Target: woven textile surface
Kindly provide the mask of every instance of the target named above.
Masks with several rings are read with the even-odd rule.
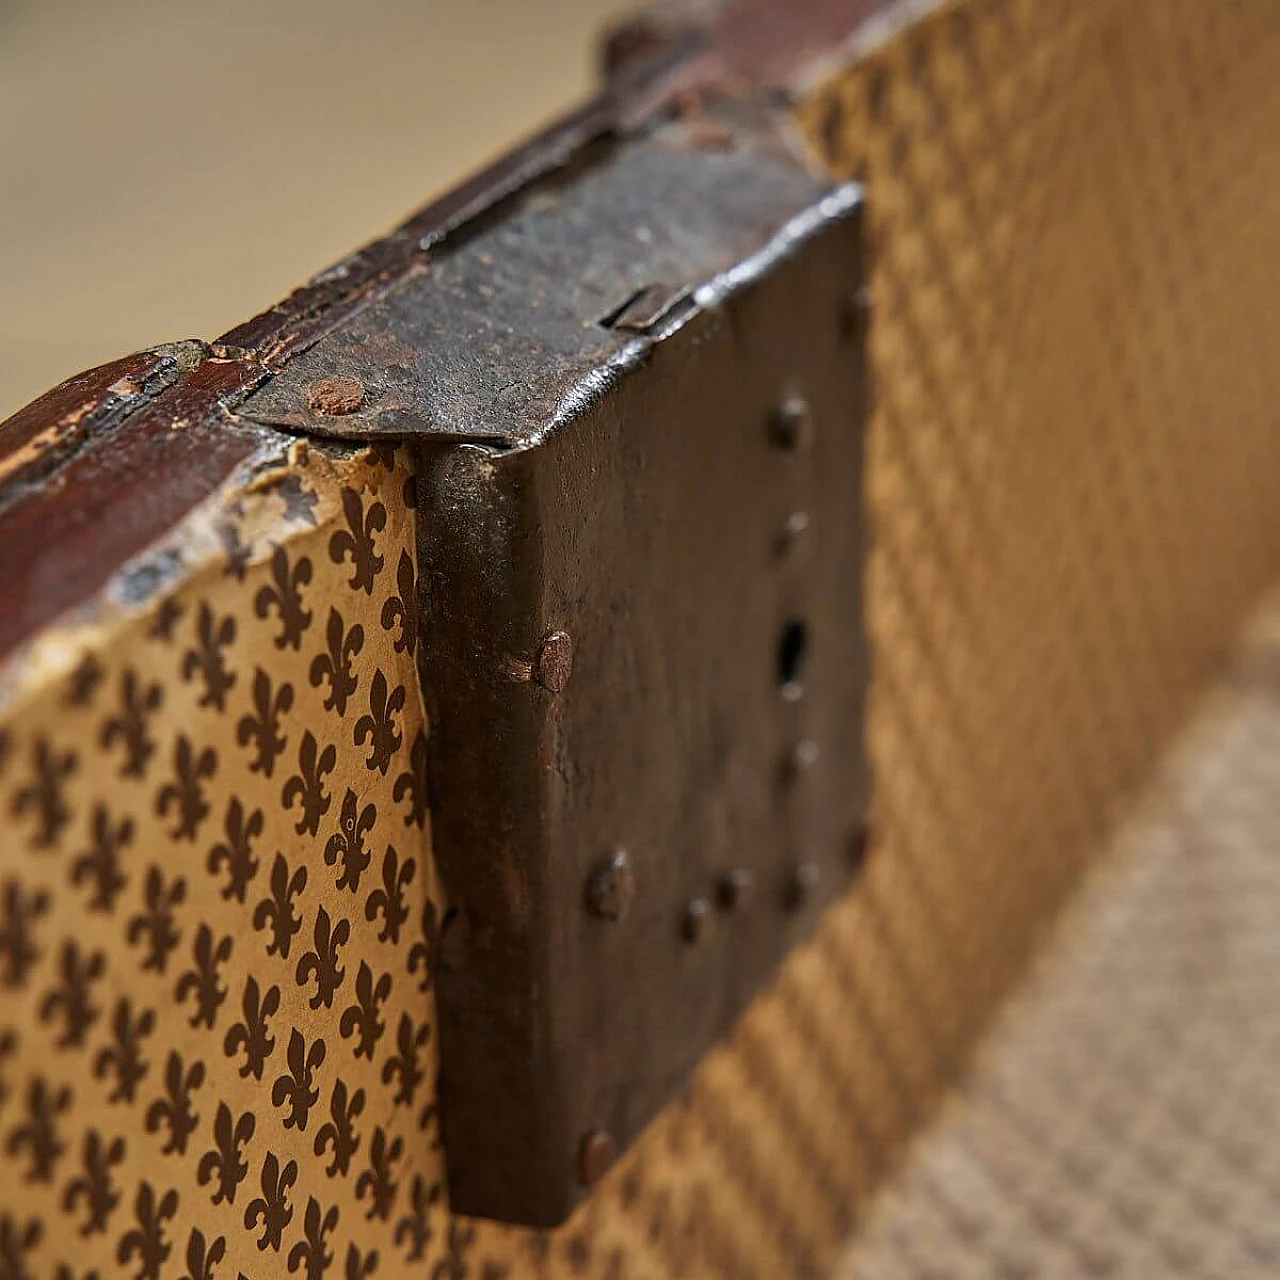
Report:
[[[1280,1271],[1280,1080],[1274,1068],[1280,1051],[1279,953],[1274,925],[1280,894],[1280,602],[1274,598],[1255,621],[1223,684],[1212,693],[1117,837],[983,1048],[968,1080],[914,1150],[904,1172],[869,1214],[839,1274],[881,1280],[961,1280],[971,1277],[1265,1277]]]

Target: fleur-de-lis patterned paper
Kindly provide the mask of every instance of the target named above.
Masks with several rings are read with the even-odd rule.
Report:
[[[428,725],[414,665],[431,625],[416,554],[408,451],[278,443],[158,546],[148,598],[108,590],[0,673],[0,1280],[384,1280],[805,1278],[821,1276],[947,1092],[1050,917],[1093,857],[1101,822],[1149,769],[1248,603],[1280,569],[1274,341],[1280,207],[1276,7],[1261,0],[954,0],[898,6],[800,95],[794,113],[815,165],[866,182],[872,265],[869,348],[875,388],[867,483],[876,536],[866,586],[875,659],[869,740],[876,778],[876,849],[859,883],[566,1225],[546,1234],[452,1217],[440,1130],[433,989],[446,910],[431,853]],[[1140,948],[1121,932],[1068,1015],[1038,1023],[1052,1052],[998,1082],[981,1103],[999,1149],[980,1148],[963,1107],[950,1107],[952,1142],[916,1174],[867,1248],[877,1278],[1108,1275],[1274,1274],[1274,1152],[1265,1145],[1276,1020],[1257,1017],[1265,962],[1230,989],[1211,985],[1275,931],[1228,928],[1189,907],[1270,900],[1265,866],[1225,887],[1205,860],[1181,853],[1185,877]],[[1188,944],[1214,959],[1198,971],[1237,1035],[1181,1017]],[[1114,1043],[1138,1045],[1150,1070],[1136,1083],[1105,1058]],[[1118,1024],[1103,1017],[1127,975],[1146,1002]],[[1068,1118],[1047,1103],[1089,1083],[1090,1104]],[[1187,1177],[1168,1178],[1167,1150],[1188,1152]],[[1155,1145],[1127,1136],[1140,1106]],[[1147,1086],[1175,1066],[1176,1096]],[[796,326],[856,323],[798,314]]]

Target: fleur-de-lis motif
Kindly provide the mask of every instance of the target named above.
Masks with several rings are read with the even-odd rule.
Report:
[[[387,678],[380,669],[374,675],[369,694],[370,713],[359,718],[354,729],[354,744],[360,747],[368,737],[370,753],[365,763],[369,770],[376,770],[385,777],[392,758],[401,746],[402,736],[396,726],[395,716],[403,708],[406,698],[405,687],[398,685],[389,694]]]
[[[287,735],[280,733],[280,718],[292,708],[294,696],[293,686],[285,682],[273,693],[270,676],[263,668],[257,667],[253,684],[253,700],[256,714],[243,716],[237,726],[237,740],[243,747],[253,743],[255,754],[249,765],[250,772],[262,772],[267,778],[273,775],[276,760],[287,744]]]
[[[0,1217],[0,1276],[7,1280],[33,1280],[34,1274],[29,1268],[27,1254],[39,1244],[43,1235],[43,1226],[39,1218],[31,1218],[22,1224],[8,1212],[1,1212]]]
[[[248,816],[239,797],[234,796],[230,800],[224,825],[226,840],[211,849],[207,863],[210,874],[216,875],[219,869],[225,865],[227,872],[227,881],[220,891],[224,899],[244,902],[248,886],[256,874],[259,864],[252,854],[253,843],[261,834],[264,827],[264,816],[261,810],[255,808]]]
[[[468,1280],[469,1268],[467,1253],[474,1239],[475,1232],[473,1227],[465,1225],[460,1219],[452,1219],[449,1224],[446,1240],[447,1254],[438,1261],[432,1269],[431,1280]],[[491,1280],[486,1276],[482,1276],[480,1280]]]
[[[82,1045],[89,1029],[96,1020],[100,1011],[91,1001],[91,986],[105,972],[106,958],[100,950],[83,955],[79,944],[73,938],[63,942],[58,966],[59,982],[45,997],[40,1006],[40,1017],[48,1022],[61,1018],[63,1027],[55,1043],[58,1048],[78,1047]]]
[[[185,1155],[190,1137],[198,1123],[198,1116],[192,1108],[192,1095],[203,1083],[205,1072],[204,1064],[198,1060],[187,1070],[179,1053],[170,1051],[165,1070],[165,1095],[152,1103],[146,1112],[145,1125],[147,1132],[158,1132],[163,1124],[168,1131],[161,1153]]]
[[[16,1033],[12,1028],[7,1028],[0,1032],[0,1066],[15,1056],[18,1048],[18,1041]],[[0,1075],[0,1108],[3,1108],[9,1097],[9,1083],[4,1077]]]
[[[40,954],[34,935],[34,923],[48,912],[51,897],[44,889],[36,889],[27,896],[18,880],[7,880],[0,896],[0,983],[9,988],[24,986],[28,973]]]
[[[332,1157],[325,1171],[329,1177],[348,1175],[351,1161],[359,1146],[360,1140],[354,1129],[355,1120],[364,1109],[365,1091],[361,1088],[349,1097],[346,1083],[340,1079],[335,1082],[330,1103],[330,1120],[321,1126],[317,1133],[313,1149],[316,1156],[322,1156],[327,1148],[332,1147]]]
[[[252,1112],[247,1112],[235,1119],[229,1105],[220,1101],[214,1125],[215,1146],[202,1155],[197,1168],[197,1181],[202,1187],[217,1177],[211,1194],[211,1200],[214,1205],[224,1202],[234,1204],[236,1189],[248,1174],[248,1162],[241,1159],[241,1148],[250,1141],[255,1131],[256,1121]]]
[[[429,898],[424,904],[421,923],[422,939],[411,946],[407,960],[407,971],[411,975],[422,969],[423,974],[419,982],[419,991],[425,993],[431,989],[438,965],[440,945],[440,927],[436,905]]]
[[[376,822],[376,807],[371,803],[360,809],[355,791],[347,788],[342,805],[339,829],[330,837],[325,849],[325,863],[331,867],[341,858],[342,869],[336,883],[336,888],[358,891],[361,876],[371,861],[371,855],[364,847],[364,837]]]
[[[370,445],[370,454],[387,472],[394,472],[396,465],[396,446],[394,442],[384,440]]]
[[[267,946],[267,954],[278,954],[287,960],[293,936],[301,929],[301,917],[293,912],[293,899],[302,892],[307,882],[307,868],[303,865],[298,867],[291,876],[284,855],[277,852],[270,879],[271,894],[259,902],[254,912],[253,923],[255,930],[261,931],[270,923],[272,934]]]
[[[343,979],[345,972],[338,962],[338,951],[347,941],[350,934],[350,924],[344,917],[334,927],[325,906],[319,906],[313,932],[314,949],[306,952],[300,957],[296,972],[296,981],[299,987],[305,987],[314,975],[317,990],[308,1003],[313,1010],[332,1007],[334,996]]]
[[[326,651],[313,659],[310,669],[310,684],[317,688],[326,680],[330,686],[323,705],[326,710],[333,710],[340,716],[345,715],[348,699],[357,688],[358,677],[353,668],[353,658],[361,652],[364,642],[364,631],[359,623],[354,624],[349,631],[344,629],[344,619],[337,609],[330,607],[326,628]]]
[[[222,544],[227,557],[225,573],[239,582],[244,582],[248,567],[252,557],[252,547],[241,540],[239,526],[231,521],[220,523],[217,529],[218,537]]]
[[[164,642],[172,641],[175,629],[184,612],[183,606],[172,596],[168,596],[161,602],[154,615],[148,633],[150,638]]]
[[[118,740],[125,750],[120,770],[121,776],[142,777],[157,745],[149,733],[148,720],[158,712],[163,700],[162,686],[158,683],[145,683],[133,669],[126,669],[121,676],[121,709],[119,714],[106,720],[101,731],[100,741],[104,749],[110,750]]]
[[[135,1100],[137,1087],[147,1073],[149,1067],[142,1057],[142,1041],[154,1031],[155,1015],[152,1009],[144,1009],[134,1019],[132,1002],[127,996],[118,1000],[111,1022],[112,1042],[97,1053],[93,1067],[95,1078],[102,1079],[112,1076],[113,1082],[106,1101],[113,1103],[122,1101],[131,1103]]]
[[[177,824],[170,834],[173,839],[195,840],[200,825],[209,812],[209,806],[204,797],[202,781],[213,777],[216,769],[216,754],[211,747],[197,752],[186,735],[179,735],[175,747],[174,760],[175,780],[164,785],[157,796],[156,811],[163,818],[172,807],[177,809]]]
[[[42,1077],[34,1077],[30,1083],[26,1097],[26,1118],[12,1130],[5,1147],[11,1156],[17,1156],[25,1150],[29,1154],[30,1164],[23,1176],[24,1181],[52,1183],[55,1166],[66,1149],[57,1132],[58,1117],[68,1112],[72,1099],[71,1090],[64,1085],[53,1090]]]
[[[396,778],[393,790],[393,799],[398,803],[407,798],[410,803],[404,820],[406,826],[423,827],[426,819],[429,795],[428,772],[428,741],[425,733],[420,728],[415,735],[410,752],[410,767]]]
[[[138,1224],[121,1238],[117,1251],[117,1261],[122,1265],[127,1265],[132,1257],[137,1257],[139,1268],[133,1280],[159,1280],[161,1269],[172,1249],[166,1235],[166,1224],[176,1215],[179,1198],[176,1191],[170,1190],[158,1199],[154,1188],[145,1180],[141,1183],[135,1203],[135,1219]]]
[[[410,1105],[425,1074],[418,1061],[418,1052],[428,1041],[431,1030],[430,1022],[416,1027],[407,1013],[402,1012],[397,1031],[397,1043],[398,1053],[387,1060],[381,1074],[382,1082],[388,1084],[393,1080],[398,1080],[397,1090],[393,1098],[394,1105]]]
[[[92,842],[89,849],[77,857],[72,865],[71,880],[75,886],[87,881],[93,887],[86,907],[93,911],[110,912],[120,891],[125,887],[126,879],[120,867],[119,851],[131,843],[135,829],[134,819],[126,816],[117,824],[113,823],[105,806],[99,803],[95,807],[92,822]]]
[[[385,1028],[385,1024],[378,1018],[379,1008],[389,994],[392,983],[390,975],[384,974],[374,984],[372,971],[366,961],[362,960],[356,981],[356,1002],[345,1010],[340,1021],[340,1033],[344,1040],[356,1034],[358,1039],[354,1049],[354,1057],[372,1060],[375,1047]]]
[[[374,1131],[369,1150],[370,1160],[369,1167],[357,1178],[356,1199],[362,1202],[368,1197],[370,1201],[365,1220],[379,1219],[385,1222],[389,1221],[398,1187],[393,1177],[393,1165],[401,1158],[403,1151],[403,1140],[398,1136],[390,1143],[383,1128],[379,1125]]]
[[[186,1255],[187,1270],[181,1280],[215,1280],[215,1268],[225,1255],[226,1245],[224,1236],[218,1236],[211,1242],[207,1243],[203,1232],[198,1228],[193,1228],[190,1235]]]
[[[410,1194],[410,1211],[398,1221],[394,1234],[395,1244],[401,1245],[408,1241],[409,1245],[405,1260],[414,1261],[421,1259],[434,1233],[430,1223],[431,1212],[440,1197],[440,1187],[438,1183],[429,1183],[419,1174],[414,1174]]]
[[[133,946],[144,940],[148,948],[142,964],[142,969],[165,973],[168,957],[177,944],[180,936],[175,924],[175,908],[184,901],[186,894],[186,881],[178,876],[167,886],[158,866],[152,866],[148,871],[144,884],[144,910],[130,919],[126,932],[127,941]]]
[[[383,916],[378,935],[380,941],[398,943],[401,927],[408,917],[409,910],[404,900],[404,893],[414,877],[417,863],[410,857],[401,866],[395,846],[388,845],[382,865],[382,888],[373,890],[366,903],[365,914],[367,920],[372,921],[379,915]]]
[[[269,1018],[277,1012],[280,1004],[280,989],[274,985],[269,988],[264,996],[260,996],[260,989],[256,978],[249,975],[244,989],[243,1002],[243,1020],[232,1025],[224,1041],[224,1052],[229,1057],[234,1057],[243,1045],[246,1059],[238,1072],[243,1079],[251,1075],[261,1081],[265,1063],[275,1047],[275,1039],[269,1035]]]
[[[293,1246],[288,1255],[287,1268],[291,1274],[300,1267],[304,1268],[305,1280],[321,1280],[333,1260],[333,1254],[325,1250],[326,1238],[338,1223],[339,1211],[335,1205],[322,1214],[321,1205],[314,1197],[309,1197],[304,1220],[304,1239]]]
[[[68,1263],[62,1262],[57,1265],[54,1274],[54,1280],[100,1280],[100,1272],[95,1269],[88,1270],[79,1276]]]
[[[291,570],[284,545],[277,545],[272,555],[271,566],[274,585],[265,585],[256,593],[254,608],[258,618],[266,619],[274,607],[279,613],[280,631],[273,641],[277,649],[300,649],[302,636],[311,621],[311,612],[304,609],[301,588],[311,581],[313,572],[310,558],[300,556]]]
[[[285,503],[284,518],[290,522],[301,522],[315,527],[317,522],[314,510],[318,503],[318,496],[314,491],[303,484],[301,476],[295,473],[285,477],[279,484],[274,487],[274,491]]]
[[[313,1087],[314,1073],[324,1063],[326,1052],[325,1042],[317,1037],[308,1049],[303,1035],[295,1028],[291,1032],[287,1053],[288,1072],[276,1078],[272,1090],[272,1102],[278,1107],[287,1105],[289,1110],[282,1123],[284,1128],[296,1127],[300,1132],[305,1132],[310,1109],[319,1097],[319,1086]]]
[[[335,767],[337,756],[336,749],[331,743],[321,752],[315,736],[308,729],[304,734],[299,750],[299,772],[287,779],[282,792],[282,804],[286,811],[292,809],[296,797],[301,801],[302,813],[295,827],[297,834],[318,835],[320,820],[330,807],[332,799],[325,786],[324,779]]]
[[[102,663],[92,654],[87,654],[75,668],[69,680],[66,698],[67,705],[81,707],[90,705],[105,675]]]
[[[219,620],[208,602],[201,604],[197,626],[197,645],[184,654],[180,670],[184,681],[189,682],[199,673],[204,682],[204,690],[199,699],[199,706],[215,708],[218,712],[225,711],[227,695],[236,682],[236,675],[227,666],[224,652],[234,641],[236,634],[235,616],[228,615]]]
[[[441,1150],[442,1142],[438,1129],[439,1109],[438,1102],[430,1097],[419,1114],[418,1127],[424,1134],[428,1132],[434,1127],[436,1131],[429,1144],[428,1150]]]
[[[113,1186],[111,1169],[124,1161],[125,1143],[123,1138],[117,1137],[108,1144],[96,1130],[91,1130],[86,1134],[82,1152],[83,1175],[75,1178],[67,1186],[63,1199],[63,1207],[70,1213],[74,1212],[79,1202],[84,1201],[86,1219],[79,1229],[82,1236],[105,1232],[110,1215],[120,1201],[120,1194]]]
[[[352,590],[364,590],[366,594],[372,594],[375,577],[381,571],[384,561],[382,555],[377,554],[374,534],[386,528],[387,512],[381,502],[372,502],[366,517],[363,501],[359,493],[345,486],[342,493],[342,502],[349,529],[336,531],[330,539],[329,552],[332,561],[340,566],[349,555],[352,561],[353,573],[348,585]]]
[[[296,1161],[291,1159],[282,1168],[276,1155],[270,1151],[264,1160],[260,1181],[263,1195],[252,1200],[247,1207],[243,1223],[251,1233],[261,1224],[262,1234],[257,1241],[258,1250],[264,1251],[269,1248],[279,1252],[283,1231],[293,1219],[293,1209],[289,1202],[288,1192],[296,1180],[298,1169]]]
[[[74,752],[59,753],[46,738],[40,737],[33,746],[33,776],[30,783],[17,791],[13,803],[13,810],[18,817],[33,812],[38,820],[30,842],[37,848],[52,848],[71,816],[65,797],[66,780],[78,769],[78,758]]]
[[[344,1280],[367,1280],[376,1270],[378,1263],[379,1255],[376,1249],[362,1255],[358,1247],[354,1243],[349,1244],[344,1266]]]
[[[400,633],[393,646],[396,652],[406,652],[412,656],[415,650],[418,627],[418,600],[416,579],[413,560],[408,551],[401,549],[397,568],[397,584],[399,595],[390,597],[385,602],[380,616],[383,630],[390,630],[399,623]]]
[[[212,931],[207,924],[201,924],[197,932],[193,948],[194,964],[192,969],[185,972],[179,977],[175,991],[175,999],[178,1004],[184,1003],[188,995],[194,993],[196,997],[196,1009],[188,1021],[191,1027],[202,1025],[212,1029],[216,1020],[217,1011],[226,999],[227,989],[218,985],[219,967],[229,958],[233,945],[231,936],[225,936],[215,944]]]

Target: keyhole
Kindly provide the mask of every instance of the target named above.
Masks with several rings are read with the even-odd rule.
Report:
[[[778,644],[777,663],[777,677],[782,696],[789,701],[797,700],[803,693],[803,672],[808,644],[807,628],[802,620],[792,619],[784,627]]]

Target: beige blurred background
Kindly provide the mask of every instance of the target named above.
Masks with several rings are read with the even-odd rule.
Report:
[[[73,372],[158,341],[216,336],[383,229],[588,93],[595,80],[596,37],[609,21],[637,6],[632,0],[122,0],[0,0],[0,418]]]

